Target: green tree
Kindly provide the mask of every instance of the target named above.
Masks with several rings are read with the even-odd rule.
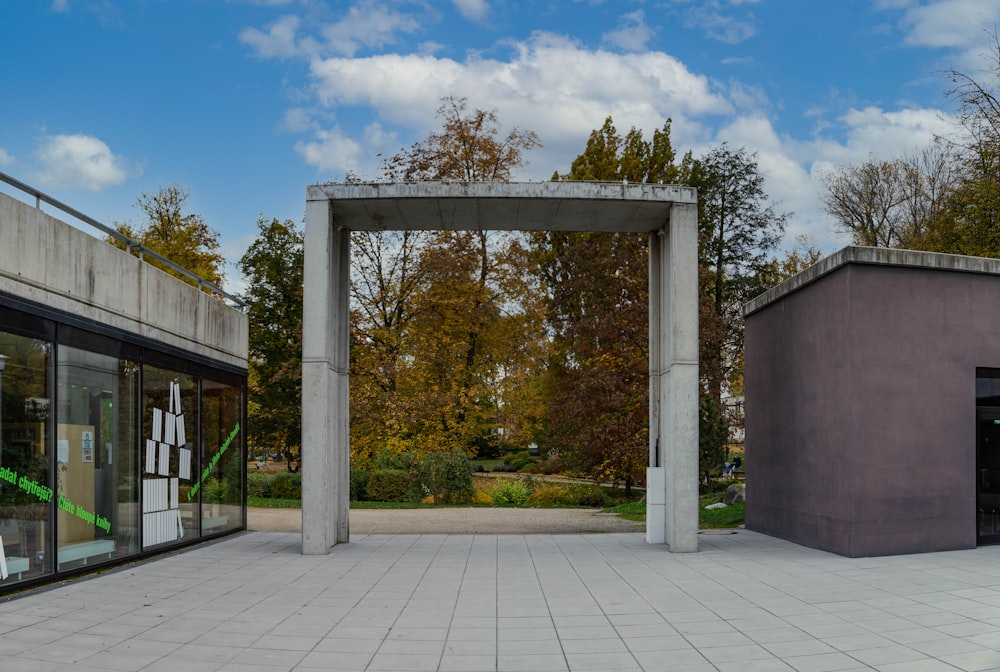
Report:
[[[707,484],[710,479],[718,476],[722,470],[727,457],[728,445],[729,425],[720,407],[709,393],[703,393],[700,398],[699,413],[699,466],[703,481]]]
[[[277,452],[284,456],[289,470],[294,472],[293,462],[300,453],[301,437],[302,305],[303,301],[303,237],[292,221],[268,220],[262,216],[257,221],[258,237],[239,261],[239,267],[247,282],[247,288],[242,297],[246,304],[249,323],[249,384],[248,407],[249,442],[256,449],[263,449],[265,455]]]
[[[720,406],[722,394],[734,377],[741,376],[743,341],[742,304],[765,289],[760,280],[769,260],[768,254],[780,240],[788,215],[779,213],[770,205],[764,187],[765,179],[757,164],[757,157],[744,148],[732,149],[725,143],[696,160],[687,159],[682,169],[684,182],[698,189],[699,202],[700,360],[701,376],[706,390]]]
[[[143,221],[137,228],[128,223],[116,223],[116,228],[122,233],[138,241],[148,248],[219,287],[225,279],[223,272],[225,258],[219,251],[219,233],[208,225],[200,214],[184,213],[184,204],[190,194],[189,190],[172,183],[152,194],[143,193],[137,200],[135,206],[142,213]],[[149,263],[193,285],[197,283],[155,259],[147,258]],[[126,244],[109,237],[108,242],[124,250]]]
[[[548,321],[554,337],[546,386],[551,395],[546,441],[549,452],[557,454],[574,469],[598,479],[620,479],[628,488],[647,463],[648,428],[648,269],[646,236],[633,234],[543,232],[532,235],[538,274],[548,296]],[[554,179],[644,182],[677,182],[678,172],[670,139],[670,120],[647,141],[635,127],[622,138],[609,116],[601,128],[592,132],[583,153],[572,162],[570,172]]]

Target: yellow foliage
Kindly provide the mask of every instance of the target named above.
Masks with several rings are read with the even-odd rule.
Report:
[[[478,504],[487,505],[491,505],[494,503],[493,499],[487,492],[481,491],[476,491],[473,498],[473,503]]]
[[[429,495],[421,499],[421,503],[428,504],[436,504],[435,499],[433,495]]]
[[[527,501],[528,504],[534,506],[550,506],[572,504],[574,499],[571,494],[566,488],[559,486],[548,486],[537,490],[530,495]]]

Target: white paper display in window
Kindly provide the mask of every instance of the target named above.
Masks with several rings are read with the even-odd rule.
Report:
[[[186,445],[186,434],[181,406],[180,383],[172,382],[169,389],[167,409],[152,408],[151,435],[146,442],[143,489],[143,546],[150,546],[177,540],[184,534],[179,507],[180,501],[180,480],[190,481],[192,468],[191,461],[191,450]],[[177,473],[171,478],[171,459],[177,449]]]

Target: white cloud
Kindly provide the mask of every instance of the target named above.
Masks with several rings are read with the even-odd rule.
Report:
[[[258,56],[262,58],[289,58],[301,54],[300,48],[296,41],[296,36],[300,23],[300,18],[293,16],[285,16],[272,23],[266,32],[251,28],[247,28],[240,32],[239,37],[240,41],[252,47]]]
[[[718,0],[709,0],[705,2],[696,3],[686,12],[686,24],[690,27],[696,28],[704,31],[707,37],[724,43],[735,44],[746,40],[757,34],[757,22],[752,13],[746,12],[738,17],[730,7],[735,6],[757,4],[753,2],[742,2],[735,0],[724,4]]]
[[[363,152],[361,145],[346,134],[338,127],[328,130],[318,130],[315,134],[315,140],[310,142],[297,142],[295,148],[308,165],[312,165],[323,171],[327,171],[345,173],[358,170],[358,166],[362,164]]]
[[[643,10],[638,10],[622,16],[616,29],[603,34],[602,39],[605,43],[626,51],[632,51],[637,52],[647,50],[649,41],[655,36],[655,31],[645,24]]]
[[[396,33],[414,33],[420,30],[420,22],[413,16],[396,12],[371,0],[363,0],[350,8],[345,16],[338,21],[325,25],[321,30],[327,46],[335,53],[346,56],[353,56],[361,47],[374,48],[394,43]]]
[[[949,134],[955,127],[955,120],[934,109],[911,109],[892,111],[869,107],[849,110],[838,119],[836,124],[825,130],[838,136],[822,136],[803,141],[778,135],[766,118],[756,115],[737,118],[716,133],[716,142],[726,141],[735,146],[743,146],[758,153],[758,165],[767,177],[766,189],[779,211],[792,212],[784,240],[790,243],[799,235],[807,233],[824,252],[832,252],[849,242],[848,237],[834,231],[831,223],[823,209],[822,199],[825,189],[820,175],[836,166],[863,162],[872,156],[888,159],[914,153],[930,145],[935,137]]]
[[[489,3],[485,0],[453,0],[456,8],[462,16],[470,20],[477,21],[481,21],[486,18],[490,10]]]
[[[96,137],[80,134],[46,136],[37,152],[38,166],[36,178],[43,186],[99,191],[107,187],[119,185],[128,177],[124,159],[113,154],[108,146]]]
[[[4,167],[12,165],[15,161],[14,157],[10,154],[4,149],[0,147],[0,167]]]
[[[973,38],[984,29],[992,30],[1000,9],[1000,0],[932,0],[925,3],[912,5],[906,8],[902,24],[908,32],[904,43],[916,46],[962,48],[967,47]],[[981,43],[981,33],[975,41]]]
[[[289,132],[304,132],[312,129],[316,126],[312,118],[312,112],[306,109],[295,107],[286,111],[283,121],[281,125],[282,129]]]
[[[547,179],[554,170],[568,170],[567,159],[581,152],[587,137],[610,113],[620,127],[660,128],[668,116],[674,117],[674,132],[688,139],[703,132],[696,118],[733,112],[728,100],[713,90],[707,78],[692,74],[676,59],[664,53],[618,54],[605,51],[590,51],[562,37],[538,33],[526,42],[513,43],[509,60],[470,57],[463,62],[426,55],[387,54],[362,58],[334,58],[313,61],[311,70],[317,99],[322,106],[332,109],[342,106],[367,106],[373,108],[381,122],[408,128],[421,135],[438,125],[433,115],[443,95],[465,96],[472,107],[495,108],[502,123],[538,132],[545,147],[530,153],[531,166],[518,178]],[[372,147],[368,155],[387,149]]]
[[[953,129],[952,120],[931,109],[848,108],[848,101],[838,101],[845,113],[824,121],[811,139],[793,138],[777,133],[769,116],[775,107],[762,88],[738,81],[716,82],[689,70],[679,59],[662,52],[623,53],[587,48],[565,36],[538,32],[526,40],[508,42],[509,54],[448,58],[431,52],[347,57],[343,55],[310,59],[310,80],[314,100],[287,112],[285,126],[310,135],[295,146],[305,162],[338,178],[349,170],[366,179],[380,174],[380,155],[388,156],[440,126],[434,114],[443,95],[466,97],[470,106],[496,110],[505,130],[515,126],[537,132],[545,146],[528,154],[530,164],[515,174],[515,179],[547,180],[554,171],[567,172],[570,161],[584,149],[587,136],[610,115],[622,134],[635,125],[648,137],[671,116],[673,145],[680,153],[691,149],[697,155],[724,140],[758,154],[759,166],[767,177],[767,191],[780,211],[792,212],[785,240],[808,233],[825,252],[849,242],[833,231],[822,208],[820,171],[827,166],[864,161],[870,153],[893,158],[919,149]],[[348,107],[370,111],[370,117],[360,126],[348,128]],[[746,11],[753,1],[725,4],[725,11]],[[633,25],[643,24],[644,16],[634,12]],[[337,126],[328,119],[337,114]]]
[[[66,13],[70,11],[69,0],[52,0],[50,8],[51,12],[62,13]]]
[[[900,26],[905,33],[903,44],[907,46],[948,50],[944,68],[960,70],[974,76],[984,69],[991,69],[996,59],[993,37],[997,27],[997,17],[1000,13],[1000,0],[879,0],[876,8],[896,13],[901,11]]]

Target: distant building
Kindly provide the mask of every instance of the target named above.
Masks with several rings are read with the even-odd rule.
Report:
[[[728,423],[729,429],[729,442],[739,444],[744,442],[745,435],[744,424],[745,419],[744,406],[744,396],[740,395],[724,397],[721,400],[723,408],[724,415]]]

